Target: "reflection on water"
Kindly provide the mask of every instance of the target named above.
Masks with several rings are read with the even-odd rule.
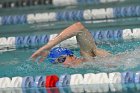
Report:
[[[0,89],[0,93],[139,93],[140,91],[140,84],[96,84],[94,85],[79,85],[75,86],[61,87],[47,88],[41,87],[43,88],[8,88]]]

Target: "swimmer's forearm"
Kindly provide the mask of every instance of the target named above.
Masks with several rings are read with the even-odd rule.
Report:
[[[56,45],[65,40],[71,37],[75,36],[79,33],[83,31],[79,31],[85,28],[80,22],[78,22],[74,24],[65,29],[57,36],[51,40],[45,45],[39,49],[40,51],[45,50],[49,50]]]

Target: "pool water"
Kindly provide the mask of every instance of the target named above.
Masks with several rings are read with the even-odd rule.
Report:
[[[139,45],[140,47],[140,41],[130,41],[128,42],[121,41],[117,42],[105,42],[107,43],[98,44],[98,47],[109,51],[115,55],[103,59],[99,58],[94,62],[90,62],[82,64],[76,67],[67,68],[61,64],[54,65],[50,63],[49,63],[47,59],[43,62],[42,63],[32,62],[29,58],[33,52],[34,53],[37,49],[17,49],[12,51],[0,52],[0,60],[1,58],[0,65],[0,77],[5,77],[5,76],[9,77],[20,76],[31,76],[44,75],[57,74],[58,76],[65,73],[72,74],[78,73],[82,74],[89,73],[108,72],[118,71],[121,72],[130,70],[131,71],[136,71],[140,70],[139,66],[140,66],[139,60],[140,60],[139,56],[140,54],[140,50]],[[74,54],[80,57],[79,50],[79,48],[75,48],[71,50],[75,51],[74,52]],[[120,55],[119,60],[114,59],[114,58],[116,55]],[[107,64],[112,64],[111,66]]]

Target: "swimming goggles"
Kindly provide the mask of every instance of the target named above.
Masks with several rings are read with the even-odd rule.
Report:
[[[65,62],[67,56],[73,57],[75,55],[63,55],[59,57],[55,60],[55,63],[61,63]]]

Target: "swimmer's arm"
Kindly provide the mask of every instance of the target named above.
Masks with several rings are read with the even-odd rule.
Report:
[[[41,56],[40,60],[43,61],[48,54],[50,49],[61,42],[67,39],[77,35],[78,34],[82,32],[81,30],[85,28],[80,22],[78,22],[74,24],[63,30],[61,33],[51,40],[45,45],[39,49],[33,54],[32,54],[31,58],[35,59],[40,56]]]
[[[79,22],[78,22],[74,24],[65,29],[59,34],[54,38],[51,40],[45,45],[39,49],[40,51],[45,50],[49,50],[56,45],[65,40],[74,36],[75,36],[81,32],[80,30],[81,30],[85,27]]]
[[[104,57],[111,55],[111,53],[105,50],[97,48],[98,49],[94,50],[94,53],[97,55],[95,56]]]

